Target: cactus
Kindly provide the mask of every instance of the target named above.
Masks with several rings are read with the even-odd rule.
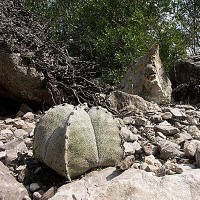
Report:
[[[113,166],[123,158],[123,151],[121,147],[121,141],[119,127],[118,123],[108,111],[100,107],[94,107],[89,110],[88,113],[81,107],[75,107],[68,104],[56,106],[47,111],[45,115],[40,120],[35,128],[33,149],[35,157],[46,164],[51,168],[61,175],[64,176],[70,180],[79,176],[89,170],[101,166]]]

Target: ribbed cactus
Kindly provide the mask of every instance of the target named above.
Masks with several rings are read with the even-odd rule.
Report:
[[[113,166],[123,158],[123,151],[121,147],[121,141],[119,127],[118,123],[108,111],[100,107],[94,107],[90,109],[88,113],[80,107],[75,107],[68,104],[56,106],[47,111],[45,115],[41,118],[35,129],[33,150],[34,150],[34,157],[43,162],[60,174],[64,176],[70,180],[93,168],[100,166]]]

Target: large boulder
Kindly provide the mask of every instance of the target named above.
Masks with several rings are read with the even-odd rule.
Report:
[[[12,177],[11,173],[7,167],[1,162],[0,163],[0,195],[0,199],[5,200],[20,200],[24,199],[25,196],[28,197],[28,193],[26,189],[21,183],[17,182],[13,176]]]
[[[100,107],[94,107],[90,109],[88,113],[82,108],[67,104],[63,105],[60,105],[50,109],[46,113],[40,120],[36,127],[35,131],[33,148],[35,157],[49,166],[61,175],[64,176],[70,180],[93,168],[101,166],[113,166],[123,158],[123,151],[121,147],[121,139],[118,121],[114,119],[111,113]]]
[[[151,111],[157,111],[161,110],[157,104],[149,102],[145,100],[141,97],[136,95],[129,94],[125,92],[119,91],[118,90],[110,93],[107,97],[106,101],[109,107],[112,109],[121,113],[128,112],[143,112],[143,113]]]
[[[165,103],[169,103],[171,100],[171,94],[172,90],[170,81],[167,77],[162,66],[162,63],[159,56],[159,46],[155,44],[146,55],[138,59],[138,60],[135,65],[132,65],[126,74],[121,84],[122,90],[128,93],[138,95],[149,101],[153,101],[159,104]]]
[[[162,177],[158,177],[150,173],[144,171],[131,168],[122,173],[121,172],[117,172],[115,168],[110,167],[100,171],[96,171],[92,172],[81,179],[60,187],[54,197],[51,198],[51,200],[69,200],[80,199],[85,200],[89,199],[102,200],[128,200],[126,199],[142,200],[199,200],[200,194],[200,169],[192,170],[187,170],[182,174],[166,176]]]
[[[3,88],[0,88],[0,96],[6,96],[10,98],[19,100],[24,101],[35,102],[40,103],[44,102],[48,104],[52,104],[52,100],[46,89],[44,89],[44,76],[41,72],[39,73],[36,69],[32,67],[24,66],[22,63],[22,58],[20,54],[21,53],[13,53],[11,54],[4,51],[0,51],[0,86]]]

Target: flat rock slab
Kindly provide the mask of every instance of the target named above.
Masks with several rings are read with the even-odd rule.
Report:
[[[86,176],[80,180],[75,181],[69,184],[60,187],[54,197],[51,198],[51,200],[72,200],[76,199],[87,200],[129,200],[199,200],[200,194],[200,169],[191,170],[191,169],[184,171],[183,174],[166,176],[162,177],[157,177],[150,173],[144,171],[131,168],[122,173],[114,171],[117,169],[111,167],[99,171],[95,171],[90,173]]]
[[[7,167],[1,162],[0,163],[0,199],[3,200],[22,200],[26,195],[28,198],[28,193],[26,189],[22,184],[18,183],[15,179],[11,174],[11,173]]]

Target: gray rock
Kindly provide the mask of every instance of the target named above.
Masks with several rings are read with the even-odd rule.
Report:
[[[170,158],[178,157],[183,156],[184,153],[180,151],[180,146],[172,142],[168,141],[163,141],[159,143],[160,149],[160,158],[164,160],[166,160]]]
[[[116,172],[115,168],[107,168],[100,171],[94,171],[84,177],[80,180],[77,180],[72,183],[64,185],[58,189],[57,193],[49,200],[66,200],[85,199],[106,200],[110,199],[115,200],[126,200],[130,199],[141,200],[159,200],[163,199],[168,200],[199,200],[200,192],[200,169],[192,170],[188,170],[180,174],[175,175],[171,176],[157,177],[150,173],[144,171],[131,168],[123,172]]]
[[[27,134],[29,133],[22,129],[18,129],[14,131],[14,133],[15,137],[19,138],[23,138],[21,139],[28,137],[29,134]]]
[[[32,112],[28,112],[24,115],[23,115],[22,119],[24,119],[26,121],[33,121],[34,119],[34,114]]]
[[[26,196],[28,196],[28,193],[24,186],[16,181],[14,177],[11,174],[11,173],[7,167],[1,162],[0,163],[0,178],[1,182],[0,187],[0,199],[5,200],[21,200]]]
[[[184,147],[185,155],[189,157],[193,157],[194,159],[195,153],[197,148],[200,148],[200,141],[196,140],[192,140],[189,142],[185,143]]]
[[[144,151],[146,155],[156,155],[158,153],[158,149],[157,146],[154,145],[150,143],[148,143],[144,145],[143,148]]]
[[[5,142],[7,142],[13,138],[13,136],[14,136],[12,131],[8,129],[3,129],[5,130],[0,130],[0,141]]]
[[[175,135],[175,134],[180,132],[180,130],[179,129],[175,127],[170,125],[171,124],[163,123],[158,124],[160,125],[155,126],[155,130],[164,134],[165,135]]]
[[[161,103],[169,103],[171,100],[171,94],[172,90],[170,81],[167,77],[162,66],[162,63],[159,56],[159,49],[158,45],[154,45],[150,50],[144,57],[139,58],[136,64],[130,67],[121,85],[123,91],[124,91],[131,94],[135,94],[141,96],[145,99],[149,101],[153,101],[160,104]]]
[[[137,112],[139,113],[143,112],[145,113],[152,110],[161,110],[159,106],[158,105],[144,100],[143,98],[136,95],[129,94],[121,91],[113,91],[107,98],[107,104],[114,110],[119,111],[123,113],[130,113]]]
[[[172,117],[172,116],[171,112],[166,112],[162,114],[162,118],[165,120],[173,118]]]
[[[37,183],[34,183],[30,184],[29,188],[31,192],[34,192],[40,189],[40,185]]]
[[[186,117],[185,113],[183,112],[184,111],[177,108],[171,108],[168,110],[172,113],[173,117],[180,119],[185,119]]]
[[[138,139],[137,135],[133,134],[126,126],[124,127],[122,127],[120,133],[120,134],[124,139],[125,141],[129,142],[133,142],[137,140]]]
[[[23,120],[18,120],[13,122],[13,126],[19,129],[21,129],[25,123]]]
[[[196,127],[198,126],[190,126],[187,128],[187,132],[192,136],[195,138],[200,138],[200,130]]]
[[[135,120],[135,125],[140,126],[146,126],[148,124],[148,120],[144,118],[140,117],[136,117]]]
[[[134,124],[135,122],[133,118],[131,117],[125,117],[124,119],[123,117],[124,124],[128,125],[129,124]]]
[[[157,115],[153,115],[150,119],[152,122],[157,123],[161,122],[162,120],[162,119],[161,115],[155,114]]]

